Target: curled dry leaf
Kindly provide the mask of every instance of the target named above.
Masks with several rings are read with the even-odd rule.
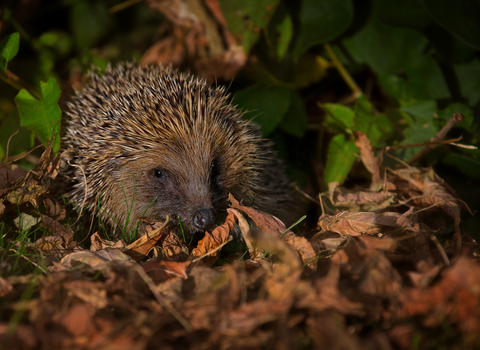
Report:
[[[127,255],[117,249],[113,249],[111,250],[85,251],[75,252],[67,255],[61,259],[60,263],[68,268],[72,268],[78,265],[82,264],[87,265],[97,270],[99,270],[107,266],[111,262],[133,262],[133,260]]]
[[[401,184],[397,187],[399,190],[399,196],[406,200],[411,199],[414,204],[422,208],[438,207],[448,215],[454,219],[455,229],[456,233],[460,233],[460,212],[459,199],[453,195],[440,183],[436,180],[437,177],[432,168],[425,169],[421,169],[410,167],[397,170],[392,170],[390,175],[391,181]]]
[[[135,259],[133,260],[139,261],[149,253],[157,243],[157,241],[161,238],[165,231],[169,220],[168,215],[164,223],[158,223],[158,227],[153,228],[150,225],[146,225],[146,230],[147,232],[134,242],[127,246],[125,253]]]
[[[371,188],[373,191],[378,190],[382,188],[382,179],[380,171],[381,158],[380,161],[375,157],[369,140],[366,134],[360,131],[354,131],[355,139],[355,143],[360,152],[361,158],[363,163],[365,167],[372,175],[372,181]]]
[[[125,240],[112,241],[104,239],[103,239],[99,236],[98,232],[96,232],[90,237],[91,243],[90,250],[93,251],[97,251],[105,249],[113,249],[117,248],[118,249],[125,248],[127,244],[123,241]]]
[[[227,241],[232,231],[236,221],[235,215],[229,212],[225,220],[225,223],[215,228],[212,233],[206,232],[205,237],[199,241],[197,246],[192,252],[191,256],[195,258],[199,258],[205,256],[202,260],[208,266],[212,266],[218,258],[219,251],[218,247],[219,247]]]
[[[143,269],[152,280],[157,284],[165,281],[176,276],[187,280],[188,276],[186,270],[191,263],[191,261],[180,262],[170,261],[161,261],[157,262],[148,262],[144,264]]]
[[[21,177],[10,183],[8,187],[0,190],[0,217],[10,210],[18,213],[18,206],[29,203],[33,208],[37,208],[44,198],[48,198],[52,201],[56,202],[49,193],[51,182],[57,176],[61,158],[63,153],[55,156],[52,150],[51,142],[39,159],[34,169],[29,171],[25,176]],[[57,203],[53,206],[62,206]],[[52,208],[50,204],[49,209]]]
[[[412,222],[408,216],[410,212],[402,214],[391,212],[380,213],[364,212],[352,212],[344,211],[334,215],[329,215],[325,214],[320,217],[318,223],[318,227],[322,230],[328,232],[334,232],[343,235],[357,236],[362,234],[373,235],[384,235],[411,226]]]
[[[375,192],[361,191],[350,193],[346,192],[343,188],[340,187],[338,182],[332,182],[328,184],[329,190],[329,198],[335,207],[347,208],[352,211],[377,211],[385,209],[395,202],[396,196],[395,194],[388,191]]]
[[[164,233],[158,242],[158,244],[162,258],[174,261],[185,261],[189,256],[189,249],[175,233],[171,228],[167,227],[166,231]]]
[[[307,264],[310,269],[315,270],[317,255],[312,247],[311,243],[306,238],[297,236],[291,231],[287,229],[283,222],[274,216],[256,209],[242,205],[229,193],[229,199],[232,204],[232,207],[246,213],[263,232],[275,232],[286,242],[291,246],[300,254],[303,264]],[[247,233],[244,241],[251,240]]]

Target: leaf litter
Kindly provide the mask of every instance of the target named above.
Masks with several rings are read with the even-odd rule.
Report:
[[[41,225],[49,234],[35,240],[12,245],[9,249],[40,268],[41,273],[9,275],[15,260],[2,250],[0,286],[0,348],[9,349],[148,349],[152,348],[233,349],[247,348],[294,349],[326,348],[331,349],[388,349],[435,348],[442,333],[445,347],[462,349],[480,347],[480,270],[478,245],[472,238],[460,232],[460,209],[468,209],[431,169],[414,168],[384,169],[381,154],[375,157],[367,137],[358,131],[355,136],[362,161],[372,176],[370,186],[352,191],[331,182],[328,192],[320,197],[328,212],[319,217],[316,231],[301,237],[296,226],[289,229],[277,218],[242,204],[230,195],[231,207],[224,222],[192,247],[172,231],[168,223],[144,219],[145,234],[133,243],[103,238],[98,232],[90,236],[90,243],[82,245],[75,240],[72,229],[60,223],[65,217],[64,206],[48,194],[49,183],[55,176],[58,160],[48,148],[36,168],[0,192],[1,214],[5,217],[18,210],[39,219],[28,230]],[[456,239],[437,238],[436,233],[452,226]],[[233,253],[226,248],[243,240],[242,248]]]

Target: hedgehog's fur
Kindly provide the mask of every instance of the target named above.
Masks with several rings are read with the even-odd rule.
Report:
[[[242,119],[242,113],[230,104],[224,89],[209,87],[205,81],[169,68],[155,67],[139,67],[134,64],[123,64],[102,73],[92,72],[89,76],[89,83],[73,97],[73,101],[68,104],[65,143],[71,154],[69,176],[73,186],[68,196],[80,207],[85,202],[85,210],[96,216],[100,204],[102,215],[110,224],[124,227],[127,222],[136,223],[141,216],[164,220],[166,216],[180,218],[183,228],[188,232],[209,229],[226,209],[228,193],[244,203],[282,217],[282,210],[290,211],[291,188],[284,174],[283,164],[273,156],[270,145],[263,141],[254,123]]]

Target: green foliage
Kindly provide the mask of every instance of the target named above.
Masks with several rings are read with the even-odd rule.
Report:
[[[6,71],[8,62],[17,55],[19,47],[19,33],[13,33],[3,39],[0,43],[0,68],[4,71]]]
[[[348,29],[353,19],[353,3],[349,0],[305,0],[301,2],[300,8],[299,19],[301,26],[297,43],[293,53],[298,57],[302,54],[309,48],[315,45],[325,43],[335,39]]]
[[[295,165],[294,173],[309,167],[312,157],[324,162],[325,181],[344,181],[357,158],[353,140],[354,131],[365,131],[374,147],[382,147],[427,142],[437,134],[454,113],[462,113],[466,120],[452,129],[447,138],[463,137],[462,144],[478,145],[480,124],[473,117],[480,112],[480,3],[476,1],[451,2],[444,0],[375,0],[357,3],[352,0],[301,0],[294,2],[283,0],[220,0],[220,8],[229,30],[249,57],[248,65],[232,82],[233,103],[246,111],[245,117],[253,120],[262,127],[263,134],[276,140],[282,153]],[[93,64],[104,68],[112,61],[139,59],[157,37],[164,17],[142,2],[117,13],[109,12],[115,1],[79,0],[51,8],[35,20],[44,24],[40,28],[27,22],[24,28],[14,21],[14,10],[9,8],[2,18],[20,33],[5,31],[6,36],[0,43],[1,78],[9,84],[0,85],[0,156],[5,156],[7,140],[18,128],[21,132],[13,137],[8,151],[12,155],[22,153],[32,147],[32,134],[26,126],[44,143],[59,126],[60,112],[56,104],[60,93],[52,77],[62,86],[69,86],[66,82],[72,72],[82,73]],[[456,169],[471,178],[478,178],[477,166],[480,156],[477,150],[442,146],[430,156],[421,160],[423,165],[443,164]],[[407,148],[390,152],[405,162],[420,148]],[[20,77],[21,85],[5,73],[8,64],[9,71]],[[21,90],[16,99],[19,112],[12,109],[15,92]],[[287,134],[288,141],[280,140]],[[18,51],[21,36],[22,48]],[[34,89],[40,85],[41,92]]]
[[[241,38],[241,42],[246,53],[248,53],[258,39],[262,29],[264,29],[268,24],[280,0],[220,0],[222,11],[232,33]],[[283,30],[288,30],[288,28],[283,28]],[[288,24],[284,25],[288,27]]]
[[[336,181],[343,183],[347,176],[356,158],[355,153],[359,152],[354,142],[346,139],[345,135],[339,134],[332,138],[328,149],[325,173],[325,183]]]
[[[21,90],[15,98],[16,103],[20,112],[21,126],[25,127],[33,131],[40,139],[44,144],[52,139],[52,135],[56,135],[53,147],[55,152],[59,150],[59,133],[60,127],[61,111],[57,103],[60,96],[60,90],[54,79],[50,77],[50,80],[46,83],[41,82],[41,89],[42,99],[35,98],[31,93],[24,89]]]
[[[280,86],[271,86],[263,84],[258,84],[244,90],[237,92],[234,99],[234,104],[238,105],[242,110],[246,111],[245,116],[246,118],[253,119],[262,126],[262,131],[265,136],[269,135],[280,123],[287,112],[289,108],[291,99],[291,94],[288,88]]]

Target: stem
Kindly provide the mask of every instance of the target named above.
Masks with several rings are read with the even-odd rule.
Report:
[[[350,75],[342,64],[338,59],[331,47],[330,44],[326,43],[324,47],[333,63],[345,82],[349,87],[352,91],[355,98],[357,98],[362,95],[362,91],[358,86]]]
[[[453,127],[457,123],[463,122],[464,118],[462,114],[458,113],[454,113],[450,119],[436,135],[430,140],[433,142],[437,142],[444,138],[447,134]],[[434,148],[437,146],[430,144],[424,148],[407,161],[408,164],[412,164],[415,162]]]
[[[38,99],[41,99],[42,95],[41,94],[38,90],[31,86],[13,73],[7,69],[5,72],[4,72],[0,70],[0,79],[2,80],[14,88],[19,91],[23,89],[25,89],[33,96]]]

